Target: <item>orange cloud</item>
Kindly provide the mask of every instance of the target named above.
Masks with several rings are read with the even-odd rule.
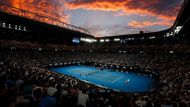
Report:
[[[110,11],[114,11],[123,10],[124,8],[123,6],[125,5],[126,1],[124,2],[117,1],[113,2],[109,2],[105,1],[101,0],[103,1],[98,2],[100,1],[95,2],[91,2],[87,3],[89,2],[85,3],[81,2],[82,3],[78,2],[79,3],[73,2],[65,2],[65,5],[66,9],[71,9],[71,10],[75,9],[79,9],[82,8],[80,9],[91,10],[95,10]]]
[[[178,1],[174,0],[169,0],[165,1],[161,0],[153,0],[149,1],[145,0],[88,0],[73,0],[75,1],[65,2],[65,5],[66,9],[74,10],[75,9],[95,10],[108,11],[117,11],[121,10],[123,15],[135,14],[140,15],[145,15],[154,16],[158,18],[159,19],[170,20],[174,21],[176,18],[177,13],[179,10],[180,9],[175,7],[181,7],[176,5],[179,5]],[[169,7],[167,3],[169,2],[170,3],[174,3],[173,7]]]
[[[28,11],[36,14],[39,15],[47,17],[50,17],[57,20],[68,23],[69,21],[69,16],[65,14],[64,13],[64,9],[62,5],[58,5],[61,3],[61,0],[54,0],[56,1],[48,0],[1,0],[0,3],[5,3],[12,6],[17,8],[20,9]],[[29,16],[31,16],[30,14],[26,14],[23,16],[29,17],[27,18],[32,18]],[[9,12],[14,14],[14,11],[11,11],[11,9],[9,9]],[[16,13],[16,15],[19,15],[19,13]],[[6,11],[8,10],[3,10]],[[34,18],[36,17],[31,17]]]
[[[131,27],[137,28],[141,28],[151,26],[170,26],[173,24],[171,22],[167,21],[151,22],[152,21],[140,21],[142,22],[138,21],[134,21],[134,20],[130,22],[127,24]]]

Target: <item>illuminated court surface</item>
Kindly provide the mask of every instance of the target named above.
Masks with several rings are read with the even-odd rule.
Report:
[[[55,72],[62,73],[66,75],[78,78],[80,80],[94,84],[98,86],[106,87],[107,88],[124,92],[144,92],[149,91],[153,88],[152,86],[152,82],[153,80],[151,76],[139,75],[138,74],[129,72],[130,73],[125,73],[113,71],[110,71],[106,69],[101,71],[101,70],[92,67],[84,66],[70,66],[66,67],[62,67],[54,68],[49,69]]]

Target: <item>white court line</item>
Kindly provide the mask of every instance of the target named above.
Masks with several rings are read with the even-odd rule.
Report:
[[[123,78],[125,76],[121,76],[119,77],[113,81],[111,82],[113,83]]]

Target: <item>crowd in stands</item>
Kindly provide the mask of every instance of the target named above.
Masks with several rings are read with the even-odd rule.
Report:
[[[135,41],[135,44],[128,43],[124,44],[118,43],[112,44],[96,43],[98,44],[91,43],[93,44],[88,43],[83,45],[79,45],[75,44],[74,46],[72,45],[58,44],[46,43],[34,42],[24,41],[20,42],[15,40],[0,40],[0,47],[10,47],[14,48],[16,46],[17,48],[24,49],[40,49],[38,48],[45,49],[55,49],[67,51],[73,50],[74,51],[95,51],[127,51],[127,53],[138,53],[141,51],[145,51],[148,53],[167,53],[170,51],[175,51],[175,53],[186,53],[186,54],[190,53],[190,44],[188,40],[178,41],[170,44],[166,43],[169,41],[166,41],[162,43],[155,43],[155,45],[153,41],[153,43],[145,44],[142,43],[138,44],[137,45]]]
[[[188,66],[190,63],[189,55],[183,54],[146,54],[144,53],[134,54],[102,52],[103,53],[89,52],[72,52],[45,50],[30,50],[8,49],[1,49],[0,56],[0,105],[4,105],[1,107],[123,107],[127,106],[132,107],[177,107],[188,107],[190,103],[190,77],[190,67]],[[140,66],[146,69],[152,70],[156,70],[161,75],[159,76],[160,82],[160,87],[154,91],[143,93],[128,93],[116,92],[106,89],[85,83],[74,78],[66,76],[62,74],[56,73],[48,70],[43,66],[52,63],[71,62],[73,61],[78,62],[85,61],[90,61],[100,63],[121,65],[130,66]]]
[[[190,62],[190,58],[188,54],[158,54],[138,53],[134,54],[114,52],[70,52],[50,50],[14,49],[0,49],[0,106],[3,107],[127,107],[190,107]],[[129,93],[117,92],[99,87],[80,81],[75,78],[66,76],[65,75],[53,72],[44,67],[44,65],[59,63],[70,62],[85,62],[83,61],[100,63],[105,64],[129,66],[139,66],[145,69],[149,70],[153,70],[159,73],[159,79],[160,81],[158,89],[150,92],[142,93]]]

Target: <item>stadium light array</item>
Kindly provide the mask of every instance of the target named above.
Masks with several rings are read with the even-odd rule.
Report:
[[[15,30],[17,30],[18,26],[16,24],[15,26]]]
[[[104,41],[108,42],[111,40],[107,39]]]
[[[21,30],[21,26],[19,26],[18,30]]]
[[[10,28],[12,28],[10,23],[9,25],[8,23],[8,28],[12,29]]]
[[[134,38],[128,38],[128,40],[134,40]]]
[[[174,32],[170,32],[170,36],[174,36]]]
[[[174,51],[172,50],[168,52],[171,54],[174,54]]]
[[[26,31],[26,27],[24,27],[23,30]]]
[[[104,39],[100,39],[100,42],[104,43],[102,42],[106,41]]]
[[[155,36],[151,36],[151,37],[148,38],[150,39],[155,39],[156,37]]]
[[[42,48],[38,48],[38,51],[42,51]]]
[[[19,25],[9,24],[11,23],[1,22],[0,20],[0,27],[11,29],[23,31],[27,31],[27,28]]]
[[[82,41],[90,43],[92,42],[92,39],[88,38],[81,38],[81,42]]]
[[[164,37],[170,37],[175,35],[179,33],[183,27],[184,26],[177,26],[174,31],[169,32],[164,35]]]
[[[166,37],[169,37],[170,35],[170,33],[166,33]]]
[[[181,31],[182,27],[183,26],[177,26],[174,31],[175,34],[177,34]]]
[[[80,38],[81,41],[91,43],[97,42],[97,40],[96,39],[86,38]]]
[[[97,42],[97,40],[96,39],[92,39],[92,42]]]
[[[6,28],[4,27],[6,27],[6,22],[5,24],[4,22],[2,27]]]
[[[115,38],[114,41],[120,41],[120,38]]]

